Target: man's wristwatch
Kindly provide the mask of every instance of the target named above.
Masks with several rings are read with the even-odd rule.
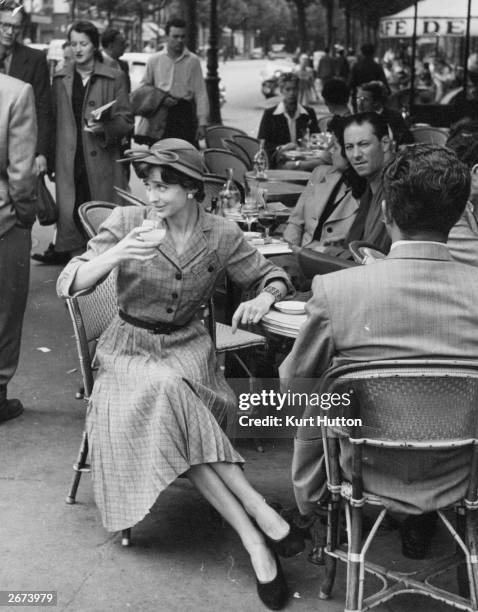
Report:
[[[282,292],[276,287],[269,285],[264,288],[263,292],[265,292],[271,294],[274,298],[274,303],[282,299]]]

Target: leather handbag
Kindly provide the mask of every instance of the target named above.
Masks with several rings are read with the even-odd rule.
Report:
[[[38,177],[37,186],[36,215],[39,223],[43,226],[48,226],[56,223],[58,219],[58,209],[55,200],[45,184],[45,178],[43,174]]]

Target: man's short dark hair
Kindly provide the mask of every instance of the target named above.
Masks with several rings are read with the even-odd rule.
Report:
[[[363,56],[368,57],[373,57],[375,52],[375,48],[373,44],[371,43],[364,43],[361,48],[361,52]]]
[[[382,178],[383,192],[390,215],[400,229],[410,235],[420,232],[438,232],[446,236],[463,213],[470,193],[470,173],[468,169],[450,149],[441,146],[424,144],[417,144],[408,146],[397,154],[384,170]]]
[[[336,105],[343,105],[347,104],[350,96],[350,91],[346,83],[342,79],[332,78],[324,84],[322,91],[322,96],[327,104]]]
[[[177,17],[171,17],[167,22],[165,26],[165,31],[166,35],[170,35],[169,34],[171,27],[186,29],[187,25],[185,20],[181,18]]]
[[[279,83],[279,88],[282,89],[285,84],[285,83],[289,82],[293,83],[297,88],[299,84],[299,78],[296,73],[290,72],[286,72],[281,74],[278,81]]]
[[[458,158],[471,170],[478,162],[478,131],[472,132],[462,131],[449,138],[446,144],[447,147],[454,151]]]
[[[360,90],[370,93],[372,97],[373,103],[378,103],[384,106],[387,100],[388,94],[387,90],[384,84],[380,81],[371,81],[366,83],[362,83],[359,87]]]
[[[118,36],[122,36],[122,33],[118,29],[112,28],[107,28],[101,36],[101,44],[103,48],[108,48],[112,44],[113,44],[115,40]]]
[[[26,12],[23,3],[21,3],[16,0],[2,0],[0,3],[0,12],[5,11],[10,12],[16,14],[20,13],[22,17],[22,23],[24,23],[26,18]]]
[[[389,128],[387,123],[382,116],[374,112],[362,112],[349,116],[344,119],[344,130],[353,124],[361,125],[368,123],[372,126],[373,132],[380,141],[385,136],[389,136]]]

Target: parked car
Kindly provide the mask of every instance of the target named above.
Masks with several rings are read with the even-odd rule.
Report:
[[[276,43],[271,45],[271,49],[268,53],[267,55],[268,59],[272,60],[279,59],[283,59],[287,57],[287,55],[285,49],[285,44],[281,43]]]
[[[250,51],[249,56],[250,59],[263,59],[265,56],[264,49],[261,47],[255,47]]]

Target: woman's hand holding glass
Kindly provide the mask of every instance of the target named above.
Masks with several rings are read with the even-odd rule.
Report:
[[[137,261],[144,263],[149,261],[158,255],[157,247],[160,245],[165,235],[151,235],[159,231],[164,232],[164,230],[148,230],[143,227],[136,227],[114,246],[110,249],[110,253],[115,259],[118,264],[123,261]]]

